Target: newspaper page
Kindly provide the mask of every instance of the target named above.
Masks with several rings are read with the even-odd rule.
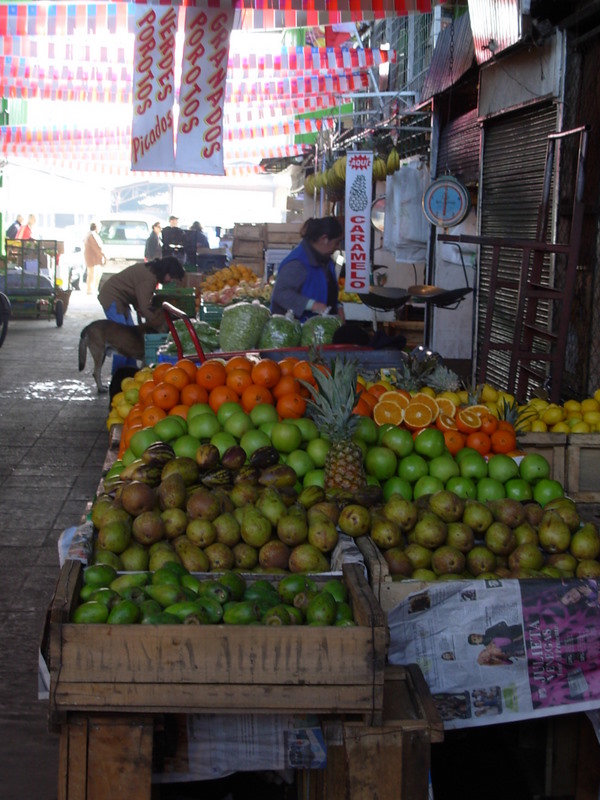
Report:
[[[505,580],[497,579],[420,584],[420,588],[388,612],[390,635],[389,662],[395,664],[417,663],[421,668],[446,729],[452,729],[493,724],[600,708],[600,608],[596,581],[575,579]]]
[[[315,715],[302,716],[263,714],[242,714],[230,715],[208,714],[193,714],[187,716],[187,740],[186,757],[179,767],[179,772],[172,769],[152,775],[155,782],[173,782],[195,780],[211,780],[225,777],[235,772],[258,771],[284,771],[290,769],[319,769],[325,767],[327,748],[319,720]]]

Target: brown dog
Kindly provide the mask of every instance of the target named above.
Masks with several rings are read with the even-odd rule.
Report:
[[[139,361],[143,360],[145,352],[144,334],[153,330],[144,325],[136,326],[130,326],[108,320],[96,320],[85,327],[81,332],[79,346],[79,371],[85,369],[87,349],[91,353],[94,363],[93,375],[97,385],[99,393],[106,393],[109,389],[101,383],[101,369],[108,352],[113,351],[126,357],[135,359]]]

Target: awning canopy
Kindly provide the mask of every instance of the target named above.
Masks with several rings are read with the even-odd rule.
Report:
[[[0,156],[7,158],[31,157],[50,166],[129,174],[131,128],[125,123],[132,103],[134,23],[141,6],[177,7],[182,15],[186,7],[231,8],[231,1],[236,11],[234,29],[248,32],[337,25],[355,29],[355,22],[431,11],[431,0],[138,0],[134,2],[24,2],[0,5],[0,97],[9,113],[8,124],[19,118],[11,113],[21,101],[82,103],[81,123],[58,126],[51,124],[0,125]],[[302,155],[309,147],[293,143],[296,136],[329,129],[335,125],[337,109],[346,96],[372,89],[372,71],[397,59],[394,50],[312,46],[284,47],[282,43],[276,52],[239,52],[230,47],[224,113],[224,158],[227,174],[240,170],[259,171],[261,159]],[[106,108],[106,128],[89,124],[93,104]],[[316,111],[321,112],[318,119],[297,118]],[[112,124],[108,114],[118,114],[118,121]]]
[[[430,12],[432,0],[232,0],[135,0],[131,2],[119,0],[115,2],[79,2],[33,3],[23,2],[0,6],[0,35],[72,35],[78,32],[98,34],[105,31],[109,33],[132,32],[136,6],[228,7],[234,6],[239,12],[239,26],[244,29],[277,29],[303,27],[314,27],[404,15],[417,12]]]

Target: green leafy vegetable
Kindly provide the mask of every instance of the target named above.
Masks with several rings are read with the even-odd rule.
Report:
[[[220,348],[225,352],[249,350],[258,346],[262,330],[271,315],[269,309],[257,301],[251,303],[243,302],[225,307],[221,321],[219,335]]]

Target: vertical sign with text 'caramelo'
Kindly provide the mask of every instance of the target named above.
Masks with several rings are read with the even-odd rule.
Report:
[[[178,8],[140,8],[135,27],[134,81],[131,159],[131,170],[173,170],[175,163],[174,138],[175,67],[175,35],[177,31]]]
[[[372,194],[373,153],[365,151],[351,151],[347,153],[346,174],[345,215],[345,290],[349,292],[369,292],[371,272],[370,255],[371,230],[370,213]]]

